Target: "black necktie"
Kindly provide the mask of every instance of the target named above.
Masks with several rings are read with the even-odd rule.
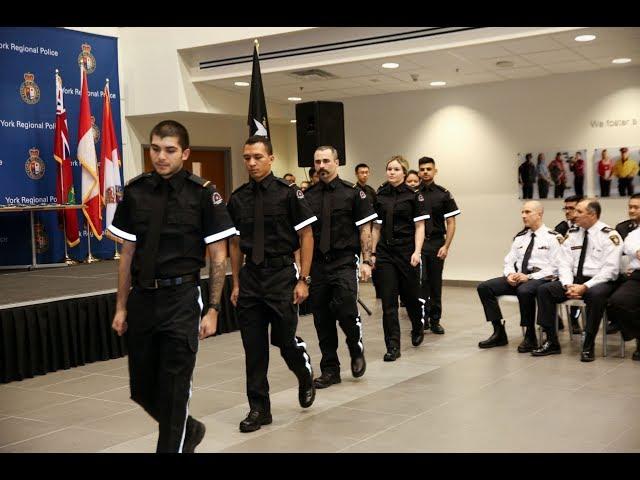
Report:
[[[330,250],[331,208],[331,201],[329,189],[326,184],[323,189],[322,204],[322,220],[320,240],[319,245],[319,249],[321,253],[326,254]]]
[[[584,279],[583,270],[587,249],[588,241],[588,232],[586,229],[584,233],[584,238],[579,259],[577,270],[576,278],[575,280],[578,285],[584,283]]]
[[[164,222],[165,212],[168,199],[169,187],[169,182],[165,180],[161,180],[158,193],[154,195],[153,207],[148,231],[146,237],[146,243],[140,269],[139,283],[145,287],[150,287],[154,286],[153,281],[155,277],[155,265],[159,244],[161,229]]]
[[[533,250],[535,235],[532,231],[531,235],[531,239],[529,243],[525,252],[522,264],[521,272],[525,274],[527,274],[531,273],[528,268],[528,263],[530,259]]]
[[[264,220],[263,197],[261,185],[256,182],[256,190],[254,212],[254,233],[253,238],[252,259],[253,263],[258,264],[262,263],[264,260]]]
[[[386,212],[385,225],[385,238],[387,242],[391,242],[393,239],[393,226],[394,210],[395,204],[397,200],[397,190],[391,186],[392,190],[392,200],[389,205]]]

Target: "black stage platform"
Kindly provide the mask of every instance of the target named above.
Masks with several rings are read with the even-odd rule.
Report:
[[[0,383],[5,383],[97,361],[126,356],[126,345],[123,338],[117,336],[111,329],[111,323],[115,310],[118,262],[114,260],[104,260],[96,263],[29,271],[5,271],[0,274]],[[223,291],[222,309],[219,316],[218,335],[237,330],[238,326],[235,310],[229,300],[231,278],[228,274]],[[202,279],[201,284],[204,305],[208,304],[208,279]],[[203,277],[207,275],[207,269],[202,270]]]

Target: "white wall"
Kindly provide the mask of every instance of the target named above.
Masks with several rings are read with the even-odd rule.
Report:
[[[362,161],[372,166],[371,185],[377,186],[384,181],[384,164],[392,154],[403,154],[415,168],[418,158],[426,154],[436,159],[439,171],[436,181],[451,190],[463,214],[457,217],[457,232],[444,273],[444,279],[481,280],[500,274],[503,258],[515,233],[521,229],[516,171],[516,154],[520,151],[587,148],[590,161],[593,149],[604,146],[639,144],[640,126],[591,128],[590,120],[640,118],[640,68],[624,68],[476,85],[456,88],[359,97],[344,99],[347,163],[342,176],[353,179],[353,166]],[[626,199],[604,199],[602,220],[612,225],[626,218]],[[553,227],[563,218],[560,201],[545,201],[547,226]],[[589,160],[587,193],[595,193],[590,176],[593,166]]]

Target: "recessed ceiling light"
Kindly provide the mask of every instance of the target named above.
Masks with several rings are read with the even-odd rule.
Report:
[[[382,64],[382,68],[389,69],[394,69],[399,67],[399,63],[389,62],[387,63]]]
[[[291,101],[300,101],[303,99],[300,97],[288,97],[288,100]]]
[[[631,59],[629,58],[617,58],[613,60],[612,59],[612,63],[617,64],[625,64],[631,62]]]
[[[446,82],[444,81],[434,81],[429,83],[431,84],[429,85],[434,86],[442,86],[446,85]]]
[[[580,35],[575,37],[575,41],[580,42],[588,42],[593,40],[597,37],[596,36],[591,34],[586,34],[588,35]]]
[[[247,82],[241,81],[237,81],[233,83],[235,84],[233,85],[237,86],[244,87],[251,85]]]
[[[291,121],[290,119],[290,123],[295,124],[296,123],[296,119],[292,119]]]

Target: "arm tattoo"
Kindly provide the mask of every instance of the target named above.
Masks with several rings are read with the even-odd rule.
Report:
[[[362,256],[363,261],[370,260],[371,258],[372,246],[371,229],[371,225],[368,223],[360,227],[360,237]]]
[[[220,303],[223,286],[224,285],[226,261],[217,261],[214,259],[210,259],[210,266],[209,278],[210,286],[210,294],[209,301],[212,303]]]

